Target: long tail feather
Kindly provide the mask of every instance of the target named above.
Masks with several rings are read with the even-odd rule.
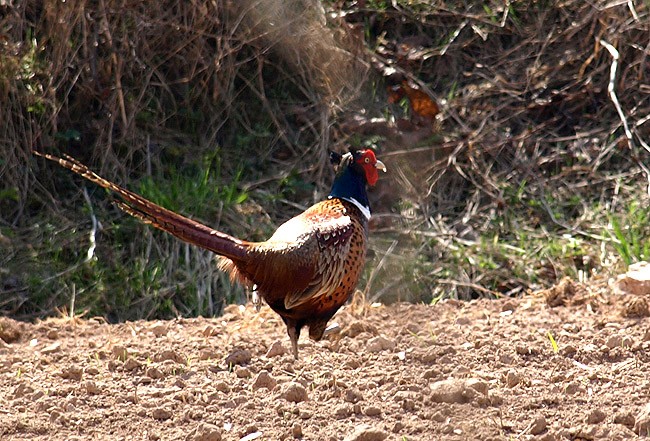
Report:
[[[240,260],[244,258],[248,247],[248,243],[223,233],[164,208],[100,176],[72,157],[61,158],[49,154],[33,151],[35,155],[48,159],[96,184],[117,194],[123,200],[116,203],[118,207],[128,214],[144,222],[169,233],[182,240],[231,259]]]

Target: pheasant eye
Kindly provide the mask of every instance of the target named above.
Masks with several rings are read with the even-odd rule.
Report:
[[[365,156],[364,161],[365,163],[369,163],[370,162],[370,158],[366,157]]]

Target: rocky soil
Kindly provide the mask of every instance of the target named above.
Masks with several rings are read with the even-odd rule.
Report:
[[[0,318],[0,439],[5,440],[294,440],[615,440],[648,439],[650,431],[650,327],[648,293],[619,293],[606,281],[593,281],[583,285],[565,279],[556,288],[515,299],[479,300],[468,303],[450,300],[434,305],[349,305],[335,317],[343,331],[331,340],[318,343],[300,339],[300,360],[293,361],[283,324],[267,307],[258,313],[251,307],[230,307],[221,318],[109,324],[99,319],[61,318],[30,324]]]

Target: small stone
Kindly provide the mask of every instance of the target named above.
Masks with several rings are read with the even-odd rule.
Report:
[[[414,323],[410,323],[406,325],[406,332],[412,335],[416,335],[418,334],[420,330],[420,326]]]
[[[236,348],[226,357],[225,361],[228,366],[241,365],[247,364],[252,360],[252,355],[250,351],[246,349]]]
[[[386,338],[387,337],[379,336],[373,338],[369,340],[367,344],[367,348],[368,352],[379,352],[387,350],[393,350],[396,346],[395,342]]]
[[[164,408],[157,408],[153,410],[152,415],[153,418],[159,420],[166,420],[171,418],[173,413],[169,410]]]
[[[370,416],[377,416],[381,415],[381,410],[379,407],[375,406],[367,406],[364,411],[365,415]]]
[[[465,387],[473,389],[478,392],[484,395],[488,395],[489,388],[488,383],[480,379],[474,378],[470,378],[465,380]]]
[[[620,292],[637,295],[638,296],[646,296],[650,294],[650,263],[648,262],[642,261],[629,266],[627,273],[618,276],[614,286]]]
[[[344,441],[383,441],[388,437],[388,433],[387,433],[382,430],[368,426],[364,425],[359,427],[350,435],[345,438],[344,437]]]
[[[507,387],[512,388],[519,384],[521,381],[521,377],[517,372],[513,370],[509,370],[505,375],[503,381],[506,385]]]
[[[143,365],[142,364],[133,358],[129,357],[125,362],[124,365],[124,369],[128,371],[131,371],[139,368]]]
[[[120,345],[116,345],[115,347],[114,345],[111,351],[113,355],[113,357],[119,360],[124,361],[127,359],[128,355],[127,349],[125,347]]]
[[[623,337],[620,335],[613,335],[608,338],[606,342],[606,346],[610,349],[616,348],[617,347],[621,347],[623,344]]]
[[[99,369],[96,368],[91,366],[84,369],[84,374],[93,376],[99,374]]]
[[[302,430],[302,426],[298,423],[294,423],[292,427],[292,436],[295,438],[302,438],[303,434]]]
[[[394,433],[399,433],[404,428],[404,424],[402,422],[398,421],[397,422],[396,421],[391,429],[391,431]]]
[[[633,427],[635,423],[635,416],[631,412],[627,411],[620,411],[614,415],[613,422],[617,424],[623,425],[629,428]]]
[[[245,429],[245,434],[247,435],[240,439],[240,441],[244,440],[245,441],[251,441],[260,438],[262,434],[259,430],[257,426],[254,424],[249,424]]]
[[[308,396],[307,391],[300,383],[292,382],[287,384],[282,388],[281,397],[287,401],[297,403],[308,400]]]
[[[150,378],[155,379],[159,379],[164,377],[164,373],[159,369],[155,367],[149,367],[146,371],[145,375]]]
[[[599,409],[594,409],[588,414],[586,422],[589,424],[598,424],[605,420],[606,416],[605,412]]]
[[[206,423],[200,423],[186,438],[187,441],[222,441],[221,433],[218,427],[214,425]]]
[[[478,395],[478,391],[473,387],[468,387],[465,380],[456,379],[443,380],[430,384],[431,394],[431,398],[433,402],[442,403],[468,403],[475,399]]]
[[[229,385],[226,382],[222,381],[217,381],[214,385],[215,390],[225,393],[229,393],[231,389]]]
[[[68,379],[77,381],[81,380],[83,374],[83,370],[81,368],[74,366],[73,366],[63,370],[60,374],[61,378]]]
[[[448,421],[449,418],[443,412],[439,411],[431,415],[431,420],[436,422],[441,423]]]
[[[644,342],[650,341],[650,329],[647,329],[644,334],[643,339]]]
[[[359,391],[352,389],[346,389],[344,398],[345,402],[356,403],[363,400],[363,396],[362,395]]]
[[[372,335],[378,335],[378,330],[376,326],[370,323],[359,321],[357,321],[350,324],[342,333],[342,335],[350,338],[354,338],[363,333],[368,333]]]
[[[218,358],[218,354],[215,350],[211,349],[201,349],[199,353],[199,359],[202,360],[211,360],[216,359]]]
[[[61,343],[57,341],[42,349],[41,352],[45,354],[49,354],[54,353],[59,351],[61,347]]]
[[[235,373],[238,378],[250,378],[252,375],[251,371],[245,367],[237,366],[235,369]]]
[[[574,381],[571,382],[565,386],[564,391],[565,394],[570,395],[582,394],[586,393],[586,389],[585,386],[578,382]]]
[[[349,417],[352,413],[352,411],[349,405],[340,405],[335,409],[334,413],[335,417],[339,419],[343,419]]]
[[[281,356],[287,353],[287,351],[284,345],[279,341],[276,341],[272,343],[272,344],[269,348],[266,354],[266,358],[271,358],[279,356]]]
[[[276,386],[277,382],[270,374],[267,370],[263,370],[258,373],[255,379],[252,386],[253,390],[256,390],[261,388],[265,388],[269,390],[273,390]]]
[[[349,359],[345,361],[345,366],[351,369],[357,369],[362,366],[361,365],[360,361],[355,359]]]
[[[515,304],[511,301],[508,301],[504,302],[501,308],[502,313],[503,312],[510,311],[514,311],[516,308]]]
[[[21,328],[18,322],[4,317],[0,317],[0,341],[10,344],[16,342],[20,339],[22,335]]]
[[[430,379],[435,378],[442,375],[442,373],[437,369],[431,369],[424,372],[423,377],[425,379]]]
[[[574,346],[569,344],[561,348],[560,350],[560,354],[564,356],[570,357],[576,354],[578,349]]]
[[[623,302],[622,314],[624,317],[637,318],[647,317],[650,316],[650,307],[647,300],[645,296],[634,296]]]
[[[160,323],[152,327],[150,330],[154,335],[156,337],[160,337],[166,335],[168,332],[168,328],[164,324]]]
[[[233,409],[237,407],[238,406],[236,402],[233,400],[223,400],[225,401],[221,401],[218,406],[227,409]]]
[[[100,393],[100,389],[93,380],[88,380],[84,382],[84,387],[87,393],[92,394],[90,395],[95,395]]]
[[[173,361],[180,364],[184,364],[185,360],[179,353],[173,350],[167,349],[154,355],[153,360],[156,362],[161,362],[169,360]]]
[[[414,400],[410,399],[406,399],[402,401],[402,409],[409,412],[414,411],[416,407],[415,402]]]
[[[634,432],[640,436],[650,436],[650,402],[642,408],[635,418],[634,428]]]
[[[516,345],[515,350],[518,355],[532,355],[532,351],[529,347],[519,344],[521,345]]]
[[[211,337],[219,334],[219,330],[214,326],[210,325],[207,325],[201,332],[204,337]]]
[[[57,422],[64,424],[66,420],[65,421],[65,416],[57,409],[56,408],[50,411],[50,420],[52,423]]]
[[[538,435],[545,431],[547,427],[547,422],[545,418],[546,417],[541,416],[537,418],[533,421],[533,422],[530,429],[530,433],[533,435]]]
[[[34,392],[34,389],[30,386],[23,384],[25,383],[20,383],[14,390],[13,395],[13,399],[17,399]]]

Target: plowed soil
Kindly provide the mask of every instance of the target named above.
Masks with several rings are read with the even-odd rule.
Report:
[[[253,307],[230,307],[221,318],[109,324],[97,319],[50,319],[33,325],[0,318],[0,440],[46,439],[51,440],[358,440],[613,440],[646,439],[650,430],[650,323],[647,297],[615,294],[605,281],[580,284],[565,280],[553,289],[513,299],[440,302],[436,305],[348,306],[335,317],[343,331],[331,340],[315,343],[301,337],[299,361],[293,360],[282,321],[265,307],[258,314]]]

